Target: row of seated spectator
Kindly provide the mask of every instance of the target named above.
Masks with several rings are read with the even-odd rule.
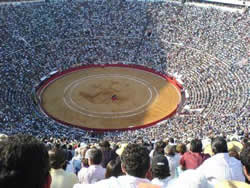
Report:
[[[239,158],[230,155],[228,151],[228,144],[223,137],[217,137],[212,140],[211,147],[213,153],[211,155],[203,153],[201,140],[194,139],[187,145],[176,145],[170,141],[168,143],[161,141],[156,142],[154,150],[149,150],[149,147],[142,143],[129,143],[123,144],[118,147],[111,149],[108,141],[104,141],[99,144],[84,145],[71,151],[63,149],[57,145],[52,147],[45,144],[32,136],[19,134],[10,136],[0,135],[0,187],[9,188],[19,187],[32,188],[76,188],[123,187],[130,188],[135,187],[144,188],[149,187],[156,188],[161,187],[174,188],[185,187],[189,188],[232,187],[238,187],[242,188],[249,187],[250,175],[250,143],[246,141],[239,154]],[[80,164],[75,162],[80,160]],[[72,158],[73,152],[75,156]],[[78,151],[80,152],[80,158]],[[81,166],[79,171],[79,165]]]

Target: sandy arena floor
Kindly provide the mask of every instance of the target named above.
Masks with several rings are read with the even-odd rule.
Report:
[[[181,99],[180,93],[177,87],[166,79],[159,75],[142,69],[127,67],[109,67],[100,67],[82,68],[56,76],[48,82],[43,87],[40,94],[41,98],[41,106],[48,116],[66,124],[83,128],[98,130],[125,129],[137,128],[151,125],[161,120],[166,118],[174,113]]]

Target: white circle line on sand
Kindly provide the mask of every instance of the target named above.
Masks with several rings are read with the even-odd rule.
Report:
[[[146,111],[147,110],[142,110],[136,113],[133,113],[128,115],[112,116],[109,117],[105,116],[95,115],[83,112],[74,108],[72,108],[72,106],[68,104],[66,100],[64,99],[66,98],[63,98],[64,102],[66,105],[67,106],[72,110],[87,116],[99,118],[110,119],[125,118],[133,116],[135,116],[142,113]]]
[[[141,81],[139,79],[131,78],[127,77],[129,76],[112,76],[114,75],[110,76],[111,78],[114,77],[120,77],[135,81],[139,82],[140,83],[145,86],[148,90],[150,94],[150,96],[146,103],[138,107],[133,110],[131,110],[123,112],[115,112],[117,113],[109,112],[100,112],[90,111],[85,108],[78,105],[73,101],[71,95],[72,97],[72,92],[74,88],[78,86],[81,83],[78,83],[71,88],[70,93],[70,99],[71,101],[74,105],[79,107],[80,109],[85,110],[88,112],[102,114],[124,114],[133,112],[138,110],[142,108],[144,108],[144,106],[147,106],[150,102],[152,98],[152,91],[150,87],[149,87]],[[100,77],[93,77],[96,78],[101,78],[106,77],[108,76],[104,76]],[[85,81],[87,81],[86,79]]]
[[[127,76],[119,75],[111,75],[105,74],[107,75],[97,75],[91,76],[81,79],[79,79],[73,82],[68,86],[70,87],[65,88],[64,93],[64,97],[68,89],[70,88],[70,92],[69,94],[70,98],[69,99],[72,104],[73,104],[72,109],[74,106],[77,110],[77,108],[81,110],[87,111],[88,113],[103,114],[107,115],[122,114],[131,113],[141,109],[148,105],[152,99],[152,91],[150,87],[146,84],[141,80],[136,78],[131,78]],[[150,96],[146,103],[132,110],[127,111],[123,112],[102,112],[90,111],[85,108],[81,106],[80,106],[73,101],[71,95],[72,97],[72,93],[73,89],[79,85],[81,80],[88,81],[89,79],[96,78],[102,78],[105,77],[115,77],[124,78],[138,82],[141,84],[143,84],[149,90],[150,94]],[[156,92],[156,96],[158,96],[158,93],[156,89],[154,87],[154,89]],[[71,106],[68,102],[66,103]]]

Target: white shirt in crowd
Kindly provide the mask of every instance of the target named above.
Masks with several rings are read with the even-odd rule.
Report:
[[[51,188],[70,188],[75,184],[79,182],[77,176],[73,173],[66,172],[65,170],[61,169],[55,169],[51,168],[50,174],[52,179]]]
[[[245,178],[243,173],[243,169],[242,165],[240,161],[233,157],[230,157],[228,153],[219,153],[204,161],[202,165],[201,166],[197,168],[198,173],[205,176],[210,186],[214,186],[217,183],[222,180],[230,180],[241,181],[245,181]]]
[[[213,187],[209,187],[209,185],[205,177],[196,170],[190,169],[188,170],[186,170],[182,173],[181,173],[179,177],[171,180],[168,184],[169,185],[162,187],[165,188],[211,188]]]
[[[104,179],[105,179],[105,177],[106,169],[104,168],[100,165],[91,165],[87,168],[83,168],[79,171],[78,176],[79,182],[83,184],[92,184]]]
[[[171,180],[173,180],[171,177],[171,176],[168,177],[164,179],[162,179],[156,178],[152,179],[151,183],[155,185],[158,185],[162,187],[167,187],[169,183],[170,184],[171,184]]]
[[[179,160],[180,162],[180,156],[176,154],[173,156],[168,156],[168,155],[166,156],[168,160],[170,173],[171,177],[173,178],[177,177],[177,174],[176,174],[178,166],[180,165]]]
[[[108,179],[102,180],[94,184],[75,184],[73,188],[103,188],[101,187],[110,188],[135,188],[137,187],[139,183],[149,183],[151,182],[147,179],[143,178],[138,178],[133,176],[127,175],[123,175],[125,176],[120,176],[116,178],[117,177],[112,177]]]
[[[72,158],[67,165],[65,171],[70,173],[74,173],[73,164]]]

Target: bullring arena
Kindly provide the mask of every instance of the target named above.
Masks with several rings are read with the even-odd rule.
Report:
[[[184,142],[191,138],[206,138],[212,135],[237,135],[242,136],[245,130],[250,130],[250,100],[249,85],[250,81],[249,70],[250,45],[249,40],[250,27],[249,22],[250,11],[243,6],[232,6],[187,2],[183,4],[178,0],[139,0],[78,0],[74,1],[66,0],[35,0],[30,2],[6,3],[0,3],[0,132],[9,135],[19,133],[30,134],[43,138],[67,138],[71,140],[82,140],[90,138],[129,141],[144,138],[148,140],[158,140],[172,137]]]
[[[181,99],[180,89],[176,83],[168,77],[160,74],[151,69],[140,66],[129,66],[117,65],[84,66],[71,69],[56,74],[46,81],[41,87],[39,93],[41,100],[41,107],[47,115],[64,124],[92,130],[120,130],[141,128],[153,125],[173,115],[176,111]]]

